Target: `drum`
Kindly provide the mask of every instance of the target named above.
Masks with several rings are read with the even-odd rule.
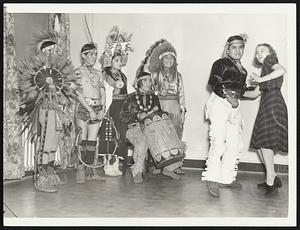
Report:
[[[159,111],[151,114],[144,118],[141,122],[141,128],[143,133],[146,137],[151,155],[152,155],[156,168],[162,168],[169,165],[182,160],[185,156],[183,143],[178,138],[176,131],[169,118],[168,113],[163,111]]]

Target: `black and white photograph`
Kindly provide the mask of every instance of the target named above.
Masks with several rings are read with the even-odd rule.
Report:
[[[297,153],[296,144],[296,3],[263,4],[44,4],[19,4],[5,3],[3,11],[3,219],[5,226],[296,226]]]

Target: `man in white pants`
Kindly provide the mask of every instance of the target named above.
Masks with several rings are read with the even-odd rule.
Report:
[[[202,180],[207,182],[208,190],[211,195],[219,197],[219,186],[242,189],[242,185],[235,181],[236,178],[239,154],[242,148],[241,136],[242,126],[242,120],[239,108],[239,101],[246,89],[246,80],[247,72],[241,65],[240,60],[243,55],[246,38],[242,35],[236,35],[228,38],[225,48],[223,58],[215,61],[212,68],[208,84],[212,87],[212,92],[207,102],[205,110],[206,118],[210,120],[210,127],[209,131],[210,147],[206,163],[206,168],[202,175]]]

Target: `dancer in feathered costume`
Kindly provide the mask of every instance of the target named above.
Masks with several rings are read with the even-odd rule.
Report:
[[[55,172],[54,167],[55,154],[58,149],[60,136],[68,136],[72,127],[72,114],[69,110],[72,103],[71,98],[73,94],[70,85],[75,83],[75,77],[73,74],[73,67],[62,49],[57,45],[59,37],[56,33],[42,32],[34,37],[34,47],[32,47],[33,53],[30,57],[25,58],[18,67],[19,86],[21,101],[17,115],[22,121],[21,133],[28,129],[28,139],[35,143],[36,148],[35,155],[35,163],[34,184],[37,190],[45,192],[56,192],[55,186],[61,182]],[[60,150],[61,153],[69,151]]]

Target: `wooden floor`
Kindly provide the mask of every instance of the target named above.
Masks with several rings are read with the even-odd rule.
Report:
[[[197,170],[186,170],[187,174],[177,181],[162,175],[155,175],[148,173],[143,184],[134,184],[130,175],[115,177],[107,177],[107,181],[89,181],[85,184],[75,184],[75,172],[72,168],[67,171],[68,183],[59,187],[59,192],[52,194],[39,192],[34,189],[32,183],[32,178],[24,179],[20,181],[4,183],[4,203],[7,207],[4,206],[4,217],[14,217],[14,213],[17,217],[50,217],[67,218],[74,217],[78,218],[123,217],[286,217],[288,213],[288,179],[286,175],[280,175],[283,181],[283,188],[280,189],[279,193],[271,197],[265,198],[263,190],[257,190],[256,183],[263,181],[264,175],[255,173],[243,172],[239,172],[238,179],[243,186],[242,192],[226,188],[221,189],[219,198],[214,198],[208,194],[206,184],[200,181],[201,171]]]

